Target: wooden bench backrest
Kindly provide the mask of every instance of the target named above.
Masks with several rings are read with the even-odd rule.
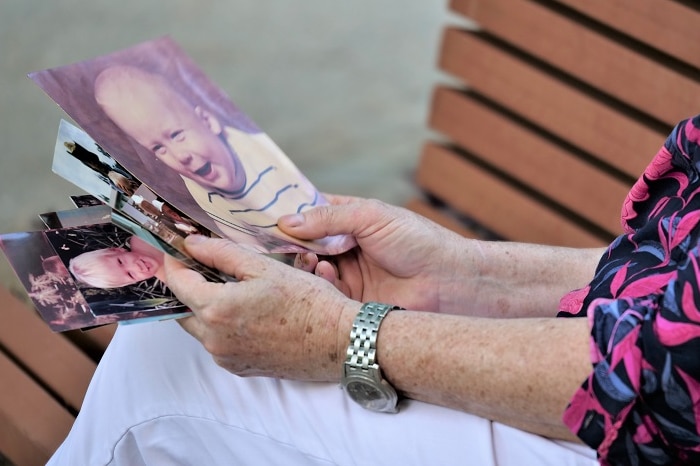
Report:
[[[661,146],[675,123],[700,112],[700,9],[676,0],[451,0],[451,11],[469,20],[463,25],[445,27],[438,66],[458,83],[438,85],[433,95],[429,124],[444,140],[426,142],[415,177],[427,200],[413,199],[409,207],[466,235],[569,246],[602,246],[621,232],[620,209],[628,189]]]
[[[45,463],[67,435],[81,406],[87,388],[96,366],[95,355],[89,353],[98,352],[97,357],[105,349],[114,331],[114,326],[101,327],[87,332],[75,331],[62,334],[53,333],[32,307],[16,297],[4,286],[0,286],[0,299],[3,323],[0,327],[0,452],[16,465],[40,465]]]

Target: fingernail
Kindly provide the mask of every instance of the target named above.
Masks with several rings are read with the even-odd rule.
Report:
[[[291,215],[288,215],[281,218],[280,220],[283,220],[286,226],[291,227],[295,227],[299,226],[303,224],[305,219],[303,214],[295,214]]]
[[[193,234],[189,235],[185,238],[186,244],[191,245],[195,245],[204,242],[207,238],[206,236],[197,234]]]

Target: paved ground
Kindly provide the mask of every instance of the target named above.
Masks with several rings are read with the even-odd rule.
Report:
[[[25,76],[29,72],[85,59],[167,34],[173,37],[258,125],[265,129],[319,188],[328,191],[374,197],[402,204],[412,193],[411,174],[427,132],[425,124],[431,88],[441,77],[434,67],[442,26],[455,19],[446,12],[446,2],[387,0],[382,1],[284,0],[265,2],[258,0],[155,1],[151,0],[79,1],[1,0],[0,9],[0,233],[39,229],[37,214],[71,207],[67,197],[80,191],[50,172],[51,158],[57,127],[63,112]],[[17,288],[3,256],[0,260],[0,281]]]

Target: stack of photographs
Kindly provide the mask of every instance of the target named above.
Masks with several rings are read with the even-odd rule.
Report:
[[[328,203],[324,197],[304,176],[279,147],[218,89],[170,38],[165,37],[87,61],[33,73],[29,75],[78,125],[61,120],[53,156],[53,171],[88,193],[72,197],[76,209],[40,214],[46,230],[0,235],[0,246],[43,319],[56,332],[115,323],[138,322],[186,316],[189,312],[163,282],[163,261],[166,253],[202,274],[208,281],[225,282],[236,280],[191,259],[184,247],[184,239],[192,234],[227,238],[253,251],[269,254],[309,252],[325,255],[341,254],[356,245],[352,237],[341,235],[310,242],[288,236],[277,227],[277,218]]]

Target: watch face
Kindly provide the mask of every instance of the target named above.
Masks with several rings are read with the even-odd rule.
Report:
[[[372,385],[366,383],[361,381],[352,381],[347,386],[347,390],[349,394],[354,400],[359,401],[372,400],[384,398],[382,392]]]
[[[386,407],[389,399],[385,393],[373,385],[362,381],[351,381],[345,386],[348,394],[353,400],[365,408],[376,411],[383,411]]]

